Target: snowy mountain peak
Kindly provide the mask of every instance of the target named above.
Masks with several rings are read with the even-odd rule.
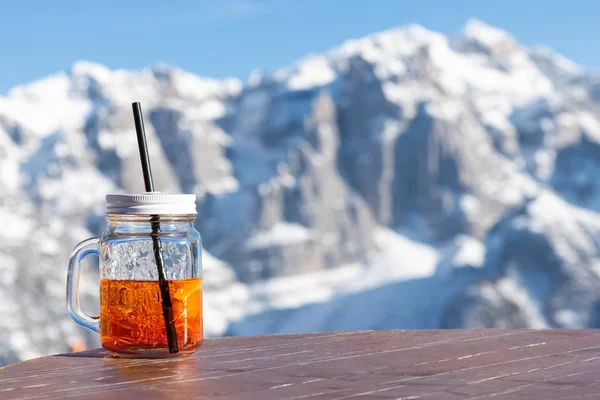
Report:
[[[582,73],[583,69],[577,64],[571,60],[563,56],[546,46],[537,46],[530,49],[528,52],[530,58],[538,67],[542,71],[554,82],[560,85]]]
[[[461,33],[461,38],[466,41],[471,42],[476,42],[485,47],[492,48],[498,45],[510,42],[510,43],[514,43],[515,39],[507,32],[476,19],[470,19],[465,24]]]
[[[69,73],[72,76],[80,77],[85,76],[93,78],[100,82],[105,82],[109,80],[112,74],[111,70],[105,66],[101,64],[85,60],[81,60],[74,63],[70,69]]]
[[[536,46],[531,48],[529,52],[531,55],[541,59],[544,58],[553,62],[554,64],[565,72],[573,74],[582,72],[583,71],[582,67],[570,59],[558,53],[549,47],[547,46]]]
[[[359,55],[368,60],[378,57],[382,54],[392,57],[401,57],[414,53],[417,49],[435,42],[442,43],[447,41],[446,37],[441,34],[427,29],[417,24],[409,25],[376,33],[372,34],[360,39],[349,40],[329,52],[330,56],[334,59],[346,59],[354,56]]]

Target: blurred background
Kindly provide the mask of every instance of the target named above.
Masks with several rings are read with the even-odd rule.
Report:
[[[0,2],[0,222],[0,365],[40,356],[99,346],[98,337],[77,327],[67,316],[64,299],[67,261],[75,244],[104,230],[104,196],[108,193],[136,193],[144,191],[130,104],[137,100],[143,104],[156,188],[164,192],[197,194],[197,227],[203,238],[205,334],[213,336],[344,330],[519,327],[597,328],[600,324],[600,55],[595,51],[600,3],[573,0],[568,2],[518,1],[489,2],[473,1],[330,1],[244,0],[147,2]],[[98,310],[98,271],[90,262],[82,280],[84,311]]]

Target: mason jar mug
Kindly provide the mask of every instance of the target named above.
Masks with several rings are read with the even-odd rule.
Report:
[[[201,237],[194,227],[195,213],[195,195],[170,195],[150,193],[137,195],[133,194],[106,195],[107,228],[101,236],[83,241],[73,251],[69,265],[67,279],[67,306],[69,314],[77,324],[99,333],[102,346],[107,350],[120,355],[160,357],[193,353],[200,347],[203,339]],[[100,316],[89,316],[81,311],[79,299],[80,262],[88,254],[98,254],[100,263]]]

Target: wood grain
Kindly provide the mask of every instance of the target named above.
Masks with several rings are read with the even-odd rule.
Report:
[[[600,398],[600,331],[581,330],[436,330],[432,331],[377,331],[223,338],[206,340],[199,352],[186,358],[161,360],[118,359],[101,350],[53,356],[27,361],[0,369],[0,399],[56,399],[73,398],[96,399],[183,399],[200,398],[223,399],[351,399],[358,398],[455,399]]]

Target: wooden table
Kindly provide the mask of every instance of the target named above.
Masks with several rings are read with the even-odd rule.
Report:
[[[186,358],[162,360],[117,359],[100,350],[46,357],[0,368],[0,399],[55,399],[74,398],[97,399],[111,398],[140,400],[208,398],[225,399],[306,399],[352,398],[459,399],[500,398],[518,399],[535,398],[600,398],[600,331],[570,330],[438,330],[434,331],[370,331],[362,332],[238,337],[206,340],[200,352]]]

